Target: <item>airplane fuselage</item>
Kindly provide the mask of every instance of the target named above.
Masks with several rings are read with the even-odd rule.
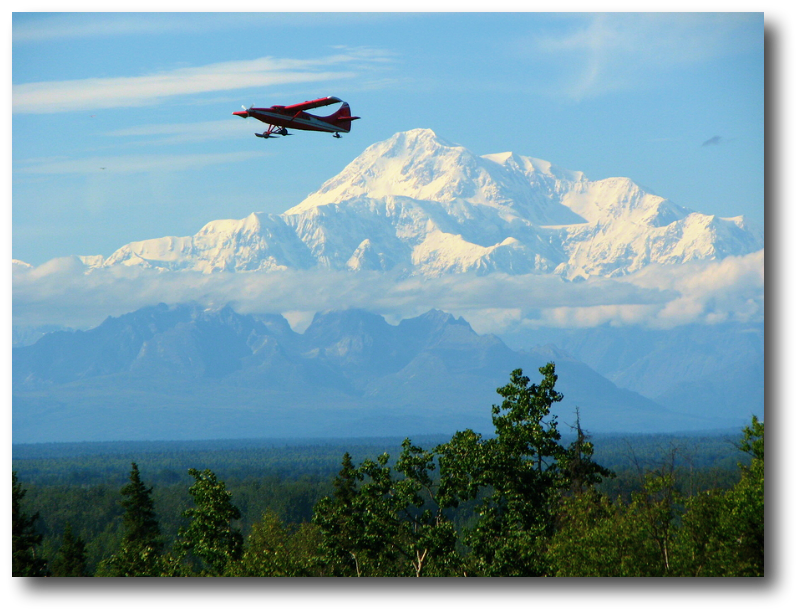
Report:
[[[333,133],[342,132],[347,133],[351,129],[342,125],[338,126],[329,122],[324,119],[305,112],[294,113],[288,114],[272,108],[251,108],[251,109],[234,113],[235,115],[243,117],[252,117],[257,119],[262,122],[272,125],[301,130],[326,132]]]
[[[243,118],[252,117],[268,125],[268,129],[262,133],[255,133],[258,138],[275,138],[279,136],[288,136],[287,128],[292,128],[298,130],[332,133],[334,137],[341,138],[340,132],[346,133],[350,132],[351,122],[360,118],[352,116],[349,104],[334,95],[287,106],[277,105],[266,108],[251,108],[232,113]],[[331,115],[321,117],[308,113],[307,110],[331,105],[341,102],[341,107]]]

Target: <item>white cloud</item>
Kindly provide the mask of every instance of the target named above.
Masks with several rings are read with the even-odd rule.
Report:
[[[129,77],[97,78],[17,84],[12,86],[12,113],[55,113],[95,109],[131,107],[154,104],[170,96],[189,95],[292,83],[330,81],[355,77],[364,63],[386,62],[387,55],[379,50],[369,49],[355,49],[323,58],[302,60],[287,58],[264,57],[251,60],[222,62],[198,67],[184,67],[148,75]]]
[[[705,263],[695,262],[679,267],[649,267],[634,275],[631,281],[641,287],[657,287],[677,292],[681,297],[667,303],[657,314],[653,326],[670,327],[677,324],[698,321],[717,323],[724,321],[745,321],[764,318],[764,249],[757,252],[743,256],[731,256],[719,261]]]
[[[764,321],[764,250],[743,256],[730,256],[720,261],[699,261],[673,266],[652,265],[625,278],[625,283],[640,289],[660,290],[670,298],[659,303],[648,304],[609,300],[606,304],[566,305],[543,309],[534,317],[525,319],[523,324],[529,327],[591,327],[604,324],[621,325],[636,325],[666,329],[685,324],[696,323],[714,324],[732,321]]]
[[[210,275],[192,272],[165,273],[125,266],[92,270],[87,274],[77,258],[61,258],[34,268],[15,267],[12,280],[14,323],[20,325],[60,324],[76,327],[98,325],[107,315],[119,315],[147,305],[193,301],[212,306],[229,304],[242,313],[289,313],[295,326],[302,328],[314,311],[358,307],[380,313],[392,322],[437,308],[465,317],[478,331],[498,333],[517,327],[588,327],[607,323],[667,328],[692,322],[713,323],[763,319],[763,251],[749,256],[727,258],[723,261],[648,268],[624,279],[592,279],[583,283],[567,283],[553,276],[459,275],[430,279],[415,277],[400,279],[384,274],[322,270],[261,273],[217,273]]]
[[[140,125],[108,132],[106,135],[113,138],[127,138],[146,137],[136,143],[140,144],[155,145],[159,146],[230,139],[232,135],[240,134],[245,123],[235,117],[230,117],[222,120],[189,123],[155,124]],[[249,134],[251,125],[247,124],[246,130]]]

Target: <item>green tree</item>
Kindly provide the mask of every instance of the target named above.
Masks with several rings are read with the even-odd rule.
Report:
[[[322,560],[328,567],[330,573],[339,576],[360,576],[365,557],[370,549],[368,540],[365,536],[365,518],[357,501],[359,491],[357,482],[363,477],[356,468],[349,453],[345,452],[341,463],[342,467],[334,481],[334,492],[332,497],[326,497],[319,501],[315,507],[313,520],[314,524],[320,527],[323,536],[324,550]]]
[[[42,543],[43,536],[35,529],[35,524],[39,517],[39,512],[29,516],[22,511],[21,502],[27,490],[23,489],[17,478],[16,472],[12,472],[12,576],[33,576],[38,577],[50,575],[47,566],[47,561],[39,556],[37,549]]]
[[[714,490],[697,493],[686,501],[686,509],[681,518],[681,523],[676,539],[674,572],[681,576],[726,576],[734,559],[731,549],[731,536],[726,529],[727,520],[726,516],[729,511],[728,497],[726,492]]]
[[[632,503],[627,511],[630,520],[642,528],[646,537],[642,545],[642,551],[654,551],[658,553],[648,557],[658,559],[658,570],[651,573],[657,576],[669,576],[677,574],[674,562],[674,548],[681,507],[684,502],[682,495],[676,490],[674,471],[670,470],[662,472],[654,472],[648,475],[645,481],[643,491],[632,494]]]
[[[309,576],[318,576],[322,574],[322,569],[317,560],[320,543],[319,529],[312,524],[304,522],[294,530],[290,530],[273,511],[266,511],[259,522],[253,525],[246,542],[242,559],[228,567],[229,574],[239,576],[278,577]]]
[[[764,574],[764,544],[763,505],[764,457],[763,424],[755,420],[745,429],[740,449],[752,455],[751,464],[741,467],[741,480],[728,491],[710,490],[685,498],[676,487],[674,464],[668,462],[658,470],[647,473],[644,477],[641,490],[632,494],[630,504],[624,504],[621,498],[614,504],[592,489],[563,499],[557,531],[550,543],[549,552],[554,574],[565,576],[759,576]]]
[[[753,417],[750,425],[744,428],[739,448],[751,456],[751,462],[747,466],[740,464],[740,479],[731,490],[703,493],[690,499],[683,517],[679,534],[680,574],[702,576],[764,576],[764,424]]]
[[[574,428],[576,432],[576,440],[568,446],[565,452],[560,456],[561,468],[565,481],[573,495],[579,494],[601,483],[604,478],[615,478],[614,473],[593,461],[594,447],[588,436],[581,427],[579,410],[576,406],[576,424]]]
[[[64,530],[62,544],[52,563],[52,575],[58,577],[83,577],[88,576],[86,547],[85,543],[81,538],[74,536],[71,524],[67,523]]]
[[[126,484],[120,491],[124,498],[121,504],[125,510],[123,517],[123,524],[125,528],[125,534],[124,539],[129,542],[140,544],[151,547],[159,552],[163,546],[161,535],[152,500],[153,487],[147,488],[142,481],[137,464],[131,463],[130,483]]]
[[[551,574],[557,576],[589,576],[617,577],[662,576],[664,572],[662,553],[657,541],[652,538],[652,527],[648,517],[642,511],[641,503],[626,505],[620,500],[614,503],[605,495],[590,487],[582,493],[562,498],[560,507],[558,529],[548,544],[548,554]]]
[[[125,510],[123,516],[124,536],[117,552],[107,559],[101,562],[98,574],[109,576],[157,576],[162,573],[161,556],[163,549],[163,542],[155,512],[152,497],[153,487],[147,488],[142,481],[137,464],[132,462],[129,483],[120,489],[123,499],[120,503]]]
[[[450,441],[429,452],[404,440],[402,453],[392,469],[387,453],[355,467],[349,454],[345,454],[332,497],[325,498],[316,506],[314,521],[321,529],[325,561],[333,574],[363,576],[409,575],[413,576],[474,574],[502,576],[547,574],[547,541],[553,535],[559,498],[566,487],[589,487],[612,474],[591,460],[593,449],[578,422],[578,441],[567,450],[559,443],[560,435],[555,417],[550,417],[550,406],[563,398],[556,390],[555,364],[550,363],[540,369],[542,383],[534,384],[518,370],[512,371],[510,383],[497,391],[503,398],[501,405],[491,407],[496,436],[486,440],[471,430],[457,432]],[[465,532],[464,542],[470,551],[465,557],[452,519],[458,506],[480,498],[474,523]]]
[[[240,530],[234,527],[232,522],[240,518],[241,514],[238,508],[231,503],[231,492],[226,490],[224,482],[218,481],[216,476],[209,468],[201,472],[193,468],[187,472],[196,480],[189,490],[196,506],[183,512],[183,516],[190,519],[189,526],[179,530],[178,550],[182,553],[192,553],[206,565],[203,574],[223,575],[228,564],[241,558],[243,551],[243,537]]]
[[[393,469],[389,464],[389,454],[382,454],[375,460],[365,460],[357,470],[348,454],[344,455],[341,472],[335,482],[335,494],[320,501],[315,510],[314,521],[320,528],[323,540],[323,559],[334,574],[349,576],[434,576],[456,574],[461,564],[455,552],[457,534],[451,521],[445,517],[439,492],[430,474],[436,467],[433,453],[413,445],[407,438],[403,444],[403,450]]]
[[[760,422],[753,415],[751,425],[744,429],[740,449],[752,456],[750,466],[740,465],[742,472],[741,478],[729,495],[730,503],[729,528],[734,537],[738,564],[738,574],[764,576],[764,468],[765,464],[764,422]]]
[[[512,371],[510,383],[496,391],[504,398],[501,404],[492,406],[492,419],[496,433],[496,437],[485,440],[471,431],[457,433],[450,442],[437,448],[442,455],[442,486],[452,503],[474,497],[483,491],[483,500],[478,507],[476,525],[466,532],[465,542],[471,548],[476,573],[491,576],[539,576],[547,573],[546,543],[555,530],[555,514],[560,491],[565,482],[562,468],[566,451],[562,446],[555,416],[550,417],[550,407],[564,397],[554,389],[557,379],[553,362],[538,369],[543,378],[540,384],[532,383],[519,369]]]
[[[640,565],[642,550],[641,544],[645,538],[642,526],[634,522],[626,515],[624,506],[612,503],[608,497],[591,488],[583,492],[562,498],[559,514],[558,528],[548,545],[550,573],[555,576],[636,576],[643,573]],[[653,573],[643,572],[648,575]]]
[[[381,575],[389,574],[394,567],[393,574],[415,576],[436,576],[461,574],[459,557],[455,551],[457,533],[452,523],[444,514],[445,501],[430,474],[436,469],[434,453],[414,445],[407,439],[403,442],[402,451],[392,471],[388,464],[389,454],[384,454],[376,461],[366,460],[360,468],[365,481],[359,492],[362,506],[367,512],[368,521],[366,534],[370,540],[374,562]]]

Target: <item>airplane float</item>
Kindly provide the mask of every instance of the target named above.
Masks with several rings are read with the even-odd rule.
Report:
[[[241,107],[245,110],[232,113],[243,118],[253,117],[267,124],[269,128],[262,133],[254,133],[258,138],[274,138],[291,135],[286,128],[333,133],[334,138],[341,138],[340,132],[349,133],[352,121],[361,118],[352,116],[349,104],[336,97],[331,96],[288,106],[275,105],[267,108]],[[306,112],[307,110],[339,103],[343,104],[334,114],[324,117],[316,116]]]

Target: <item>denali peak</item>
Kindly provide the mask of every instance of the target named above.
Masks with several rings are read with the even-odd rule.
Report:
[[[241,220],[210,221],[194,236],[151,239],[127,244],[107,258],[82,257],[89,268],[123,265],[169,270],[192,270],[207,273],[322,268],[349,270],[403,270],[406,274],[433,276],[454,273],[556,273],[565,278],[626,275],[653,263],[672,264],[750,253],[763,248],[763,230],[743,217],[723,218],[694,212],[648,191],[624,176],[591,181],[583,173],[562,169],[546,161],[509,152],[479,156],[422,128],[396,134],[370,147],[307,198],[282,214],[254,213]]]

